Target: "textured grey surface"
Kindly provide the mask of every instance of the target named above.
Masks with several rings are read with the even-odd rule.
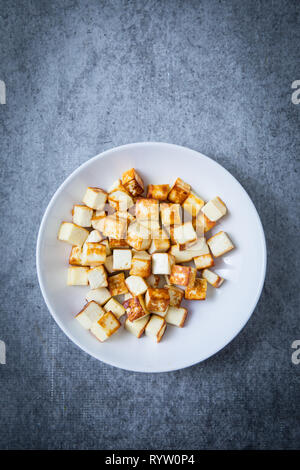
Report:
[[[299,182],[296,161],[299,150],[299,107],[291,103],[291,83],[299,78],[300,3],[296,1],[181,1],[177,0],[155,1],[50,1],[0,1],[0,79],[6,80],[8,104],[0,106],[1,198],[0,208],[2,259],[0,338],[7,344],[7,365],[0,365],[0,447],[18,449],[47,448],[158,449],[299,448],[299,384],[300,366],[291,363],[291,341],[300,339],[298,279]],[[51,196],[68,175],[82,163],[103,150],[125,143],[147,140],[166,141],[191,147],[215,159],[236,176],[250,194],[262,218],[268,246],[268,273],[262,297],[251,320],[239,336],[220,353],[203,363],[181,371],[158,375],[131,373],[110,367],[89,357],[69,341],[56,325],[47,310],[38,286],[35,268],[35,246],[39,223]]]

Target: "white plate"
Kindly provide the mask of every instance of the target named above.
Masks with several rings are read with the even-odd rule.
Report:
[[[259,216],[251,200],[244,189],[232,175],[216,162],[198,152],[172,144],[147,142],[131,144],[109,150],[89,160],[71,174],[55,193],[48,206],[43,218],[39,232],[37,244],[37,269],[40,286],[47,306],[55,320],[68,337],[83,350],[98,359],[114,366],[133,371],[150,372],[170,371],[186,367],[202,361],[211,356],[228,344],[240,331],[249,319],[259,299],[265,278],[266,264],[266,247],[264,233]],[[228,233],[237,248],[217,261],[214,269],[226,280],[219,290],[209,286],[206,301],[187,301],[189,311],[185,328],[168,327],[162,340],[158,345],[145,336],[138,340],[124,329],[120,330],[105,343],[100,343],[74,319],[75,314],[83,307],[86,292],[89,287],[66,286],[67,269],[70,246],[57,240],[57,233],[62,220],[71,220],[71,209],[74,203],[80,203],[87,186],[99,186],[106,189],[126,170],[134,166],[141,174],[146,184],[172,183],[178,176],[190,184],[201,197],[206,200],[218,195],[226,202],[229,212],[212,233],[222,229]]]

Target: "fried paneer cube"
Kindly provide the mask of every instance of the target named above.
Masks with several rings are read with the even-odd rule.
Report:
[[[101,188],[93,187],[88,187],[84,196],[83,201],[85,205],[92,209],[97,210],[103,210],[106,202],[107,200],[107,193],[103,190]]]
[[[195,257],[194,260],[195,266],[197,270],[200,270],[214,266],[214,260],[211,254],[209,253],[210,254],[206,254]]]
[[[72,213],[73,223],[79,226],[84,227],[90,227],[93,214],[93,209],[90,208],[84,205],[74,205],[73,208]]]
[[[102,241],[103,239],[102,235],[101,234],[98,230],[95,229],[90,232],[88,238],[86,240],[87,243],[98,243]]]
[[[88,273],[89,269],[88,267],[70,266],[68,269],[67,281],[67,285],[71,286],[72,285],[78,285],[76,286],[83,285],[88,285]]]
[[[148,288],[145,297],[145,302],[147,310],[152,313],[155,313],[161,316],[165,316],[170,303],[170,298],[169,293],[167,288]]]
[[[89,330],[95,322],[97,322],[101,317],[104,313],[104,311],[100,305],[94,301],[92,301],[87,303],[81,311],[76,315],[76,319],[81,325],[84,329]]]
[[[154,253],[152,256],[152,273],[155,274],[166,275],[170,275],[172,267],[175,262],[175,257],[168,253]]]
[[[170,283],[173,284],[177,285],[186,286],[191,282],[191,278],[195,279],[194,278],[194,272],[191,267],[188,266],[174,265],[172,267],[170,278]]]
[[[145,328],[145,335],[151,338],[158,343],[159,342],[161,341],[162,337],[165,332],[166,328],[166,324],[165,319],[160,316],[156,315],[151,315],[151,317]]]
[[[117,211],[126,211],[131,208],[134,204],[134,202],[132,198],[127,192],[121,191],[114,191],[108,195],[108,201],[112,208]]]
[[[157,253],[167,252],[169,250],[170,246],[170,240],[168,235],[164,229],[158,229],[154,237],[152,240],[149,250],[148,250],[150,254]]]
[[[125,329],[131,333],[138,338],[140,338],[144,332],[145,328],[147,324],[150,319],[150,315],[147,315],[135,321],[130,321],[129,318],[126,319],[124,325]]]
[[[166,323],[175,326],[179,327],[183,327],[186,319],[187,315],[188,312],[186,308],[179,308],[171,306],[170,306],[168,310],[167,314],[165,318]]]
[[[97,266],[100,265],[104,263],[106,259],[106,249],[104,245],[100,243],[94,243],[86,242],[83,247],[82,252],[82,260],[85,265],[93,266]]]
[[[142,179],[138,173],[134,168],[131,168],[131,169],[127,171],[122,174],[122,184],[125,188],[131,195],[135,197],[141,195],[144,191],[144,184]]]
[[[90,330],[97,339],[102,342],[106,340],[113,334],[121,327],[121,324],[118,319],[114,316],[112,312],[106,312],[106,313],[102,315],[100,319],[95,323],[92,326]]]
[[[117,319],[118,319],[123,316],[126,312],[126,311],[123,305],[115,299],[113,298],[111,298],[104,306],[104,310],[107,312],[112,312]]]
[[[95,211],[95,212],[92,218],[91,223],[92,227],[99,232],[103,232],[105,221],[107,214],[107,212],[105,211]]]
[[[148,315],[149,315],[149,313],[145,305],[144,299],[142,295],[137,295],[139,296],[134,296],[124,301],[123,305],[126,310],[127,315],[128,319],[132,322],[134,322]]]
[[[107,237],[117,239],[117,240],[124,239],[126,238],[127,222],[127,220],[121,217],[117,217],[114,213],[104,218],[104,222],[102,230],[103,235]]]
[[[72,245],[82,246],[86,240],[89,234],[89,231],[84,228],[77,225],[73,223],[67,222],[62,222],[58,234],[58,239],[62,241],[64,241]]]
[[[196,216],[204,205],[204,201],[197,195],[193,192],[191,192],[185,200],[182,206],[184,210],[188,212],[191,216]]]
[[[72,246],[70,255],[69,260],[69,264],[72,265],[77,265],[82,266],[82,247],[78,246],[74,245],[76,246]]]
[[[170,188],[169,184],[163,184],[157,185],[150,184],[148,187],[147,194],[147,198],[155,199],[161,201],[165,201],[167,200],[170,189]]]
[[[181,304],[182,300],[184,296],[184,290],[183,290],[180,288],[173,285],[169,285],[165,287],[168,289],[168,290],[170,298],[170,307],[175,307],[179,308]]]
[[[192,286],[188,286],[185,291],[185,299],[190,300],[205,300],[206,296],[207,287],[207,283],[206,279],[196,278],[194,283]]]
[[[158,275],[151,274],[146,280],[147,283],[149,287],[157,288],[160,287],[161,281],[162,280],[162,276]]]
[[[150,247],[151,241],[151,235],[149,230],[145,227],[137,222],[133,222],[135,223],[130,224],[128,228],[126,242],[132,247],[136,250],[138,251],[142,251],[146,250]]]
[[[190,189],[191,189],[190,185],[184,182],[181,178],[177,178],[170,191],[168,195],[168,200],[174,203],[181,204],[183,204],[185,200],[186,200],[190,193]]]
[[[107,275],[106,271],[103,265],[101,265],[93,268],[88,271],[88,279],[91,289],[96,289],[102,287],[106,287],[108,286]]]
[[[125,279],[125,282],[128,289],[132,296],[137,296],[145,293],[148,288],[148,286],[144,279],[142,277],[135,275],[131,275]]]
[[[224,282],[224,279],[214,272],[208,269],[204,269],[202,273],[203,278],[206,279],[209,284],[216,288],[220,287],[223,282]]]
[[[210,221],[204,213],[200,211],[196,217],[193,217],[193,226],[198,236],[202,236],[210,230],[216,225],[216,222]]]
[[[178,263],[188,262],[192,260],[193,258],[193,254],[191,250],[182,250],[180,249],[180,245],[176,244],[177,245],[172,245],[169,251],[169,253],[173,255],[175,259],[175,262]]]
[[[143,278],[147,278],[151,275],[151,271],[152,261],[151,256],[145,251],[135,251],[133,255],[131,267],[129,274],[131,275],[135,275],[140,276]]]
[[[132,258],[132,253],[131,249],[114,249],[113,252],[113,269],[116,270],[128,270],[131,268]]]
[[[194,229],[191,221],[190,221],[176,227],[174,227],[174,238],[177,244],[182,245],[193,242],[197,240],[197,235]]]
[[[106,303],[111,297],[111,295],[108,289],[104,287],[100,288],[94,289],[91,289],[86,295],[86,300],[89,302],[93,300],[99,304],[100,305],[102,305]]]
[[[175,225],[180,225],[182,222],[182,210],[180,204],[162,203],[160,205],[160,210],[161,220],[163,225],[168,228]]]
[[[225,215],[227,211],[227,209],[225,203],[219,197],[215,197],[203,206],[201,210],[207,217],[210,221],[215,222]]]
[[[220,231],[215,235],[210,238],[207,242],[212,253],[214,257],[218,257],[230,251],[234,248],[234,246],[228,235],[223,231]]]
[[[135,214],[136,218],[139,224],[143,225],[151,231],[157,231],[159,228],[159,201],[154,199],[143,198],[139,198],[136,202]]]
[[[117,274],[108,278],[108,287],[112,297],[117,295],[126,294],[128,291],[125,281],[125,276],[123,272],[118,274]]]

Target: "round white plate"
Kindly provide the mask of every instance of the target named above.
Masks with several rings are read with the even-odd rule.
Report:
[[[266,245],[262,225],[256,209],[245,190],[229,172],[213,160],[193,150],[171,144],[146,142],[126,145],[109,150],[89,160],[72,173],[55,193],[48,206],[41,223],[37,243],[37,269],[40,286],[47,306],[55,320],[68,337],[84,351],[106,363],[128,370],[146,372],[160,372],[180,369],[202,361],[211,356],[228,344],[242,329],[250,317],[259,299],[265,278],[266,264]],[[73,204],[80,203],[87,186],[98,186],[106,190],[126,170],[134,166],[140,173],[146,184],[172,183],[179,176],[190,185],[205,201],[217,195],[226,202],[229,212],[210,233],[215,233],[221,229],[228,233],[236,248],[216,261],[214,269],[226,280],[218,290],[208,285],[207,301],[187,301],[189,313],[184,328],[169,326],[162,340],[158,345],[146,336],[138,339],[122,328],[106,342],[101,343],[89,332],[83,329],[74,317],[83,307],[88,287],[66,285],[68,261],[71,246],[56,239],[61,221],[71,221],[71,211]]]

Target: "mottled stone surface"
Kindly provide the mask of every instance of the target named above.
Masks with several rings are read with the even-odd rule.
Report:
[[[299,125],[300,107],[291,103],[291,83],[299,78],[300,3],[296,1],[185,0],[84,1],[0,0],[0,77],[7,86],[7,105],[0,105],[1,206],[2,263],[0,337],[7,345],[7,365],[0,365],[0,447],[19,449],[75,448],[94,449],[150,448],[183,449],[299,448],[299,396],[300,366],[291,362],[291,343],[300,337],[298,299],[299,179],[296,166],[299,153]],[[218,161],[242,183],[256,204],[265,229],[268,248],[268,272],[263,295],[248,325],[234,341],[218,354],[202,364],[177,372],[146,375],[119,370],[92,359],[68,340],[48,313],[38,285],[35,267],[35,247],[39,223],[51,196],[68,175],[82,163],[103,150],[125,143],[148,140],[173,142],[196,149]]]

